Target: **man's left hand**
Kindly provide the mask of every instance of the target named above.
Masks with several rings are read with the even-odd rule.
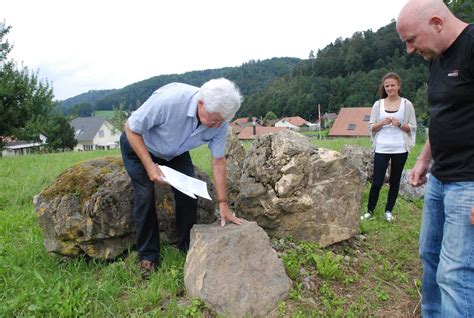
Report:
[[[231,222],[235,224],[240,225],[242,224],[242,220],[236,217],[231,211],[227,205],[221,205],[219,209],[220,210],[221,226],[225,226],[227,221]]]
[[[470,213],[470,221],[471,225],[474,225],[474,207],[472,207]]]

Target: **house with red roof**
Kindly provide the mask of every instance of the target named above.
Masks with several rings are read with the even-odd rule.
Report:
[[[245,127],[247,127],[253,126],[253,121],[249,121],[249,118],[247,117],[243,118],[238,118],[233,121],[229,124],[234,130],[237,133],[235,134],[239,134]],[[258,121],[254,118],[256,127],[257,126],[261,126]]]
[[[287,127],[275,127],[255,126],[248,126],[250,127],[246,127],[238,134],[238,138],[241,140],[252,140],[256,138],[257,136],[277,132],[281,130],[288,129]]]
[[[317,124],[313,124],[298,116],[293,116],[295,117],[286,117],[281,119],[277,122],[275,123],[275,127],[283,127],[296,131],[302,130],[304,128],[308,128],[308,130],[316,130]]]
[[[371,136],[368,128],[371,112],[372,107],[351,107],[349,108],[341,108],[341,109],[334,123],[329,132],[329,137],[343,137],[366,136]]]

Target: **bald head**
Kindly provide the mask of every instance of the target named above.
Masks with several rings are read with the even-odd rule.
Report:
[[[437,16],[445,20],[451,13],[442,0],[410,0],[403,8],[400,13],[397,22],[397,30],[406,26],[411,26],[417,24],[424,23],[428,23],[431,17]]]
[[[442,0],[410,0],[403,8],[399,15],[396,27],[402,41],[406,42],[407,54],[416,53],[422,55],[424,59],[429,60],[440,54],[451,45],[467,24],[461,21],[454,16]]]

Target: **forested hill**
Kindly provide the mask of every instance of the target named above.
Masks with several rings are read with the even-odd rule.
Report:
[[[117,91],[116,89],[111,89],[109,90],[92,90],[73,97],[67,99],[61,102],[61,107],[65,109],[69,109],[70,107],[74,105],[86,103],[91,104],[95,104],[96,101],[105,97]]]
[[[285,58],[275,58],[259,61],[250,61],[238,67],[229,67],[218,69],[211,69],[199,71],[194,71],[181,74],[163,75],[154,77],[132,84],[120,89],[105,91],[91,91],[60,102],[64,110],[68,109],[75,105],[80,104],[83,108],[91,107],[96,110],[111,110],[121,104],[126,109],[134,109],[142,103],[151,95],[153,91],[162,86],[171,82],[181,82],[193,85],[200,86],[205,82],[213,78],[224,77],[236,82],[245,97],[260,91],[265,90],[277,77],[289,73],[301,60],[297,58],[283,57]]]
[[[422,117],[427,105],[425,87],[427,72],[427,64],[420,56],[406,56],[404,43],[400,40],[395,28],[395,21],[374,32],[370,30],[355,33],[351,38],[345,39],[340,38],[315,54],[307,60],[302,61],[292,72],[276,80],[267,90],[248,97],[239,112],[238,116],[264,116],[268,111],[272,111],[278,116],[287,116],[298,115],[310,120],[315,120],[317,116],[317,105],[321,104],[321,112],[338,112],[341,107],[370,107],[378,97],[378,90],[382,76],[388,72],[398,72],[402,79],[402,95],[413,101],[418,108],[418,112]]]

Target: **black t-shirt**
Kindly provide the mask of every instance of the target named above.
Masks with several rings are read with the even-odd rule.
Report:
[[[429,138],[434,162],[432,169],[432,173],[435,177],[444,182],[474,181],[474,23],[465,28],[452,45],[440,56],[431,61],[428,85],[428,97],[430,108]]]

